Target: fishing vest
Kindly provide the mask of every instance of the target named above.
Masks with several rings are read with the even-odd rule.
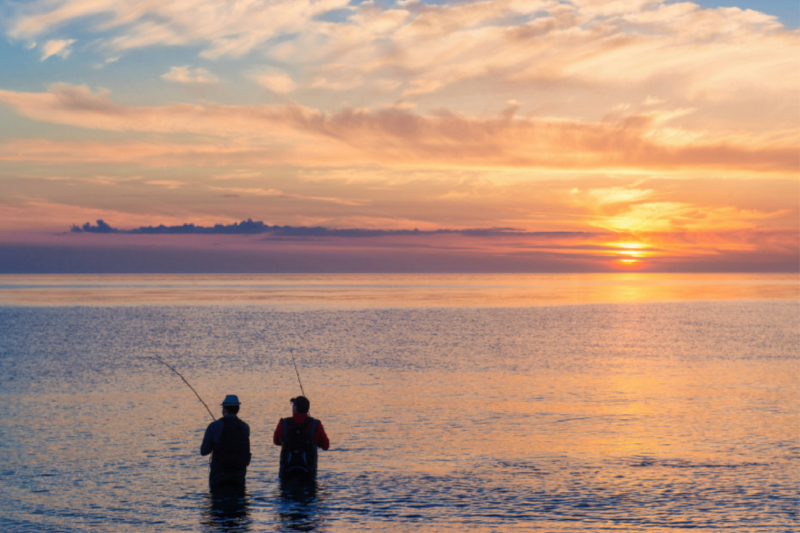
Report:
[[[281,478],[296,477],[311,477],[316,475],[318,453],[314,437],[320,421],[308,416],[302,423],[296,423],[292,417],[282,419],[283,432],[279,474]]]

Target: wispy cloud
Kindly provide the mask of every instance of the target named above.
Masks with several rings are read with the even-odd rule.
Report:
[[[229,180],[242,179],[253,178],[262,176],[262,173],[259,171],[253,171],[245,169],[240,169],[230,172],[221,174],[217,174],[213,176],[213,180]]]
[[[684,231],[701,232],[711,232],[723,230],[756,229],[761,221],[782,217],[789,214],[789,210],[780,210],[767,213],[756,210],[745,210],[730,206],[705,208],[680,202],[649,202],[627,206],[625,211],[613,216],[596,220],[596,225],[610,230],[621,231],[654,232],[680,232]]]
[[[296,89],[297,85],[291,77],[285,73],[272,69],[254,73],[251,77],[257,83],[263,87],[277,94],[286,94],[290,93]]]
[[[389,74],[403,83],[402,94],[407,98],[422,96],[462,81],[481,78],[519,83],[564,82],[619,89],[646,82],[646,89],[660,87],[673,94],[692,99],[719,99],[756,88],[796,92],[797,77],[781,75],[797,67],[798,33],[787,31],[775,18],[754,11],[735,8],[705,9],[691,2],[674,3],[659,0],[602,2],[583,0],[486,0],[440,5],[408,0],[383,8],[371,1],[352,7],[347,0],[296,0],[229,4],[226,0],[188,0],[179,4],[168,2],[131,3],[121,0],[66,0],[54,9],[52,3],[42,0],[27,5],[14,16],[9,33],[13,38],[32,39],[79,20],[90,21],[88,28],[97,31],[102,45],[114,52],[150,46],[200,46],[205,58],[240,57],[261,47],[281,62],[308,71],[311,85],[336,89],[357,86],[356,79],[370,85]],[[261,81],[273,91],[286,94],[296,82],[290,73],[265,75]],[[323,21],[317,16],[336,9],[350,11],[350,15],[337,22]]]
[[[227,55],[237,57],[264,43],[274,36],[298,31],[316,16],[331,10],[348,6],[348,0],[318,0],[310,2],[303,0],[233,3],[223,0],[190,0],[183,2],[130,2],[123,0],[66,0],[55,8],[51,2],[40,0],[21,7],[9,33],[16,38],[29,38],[48,33],[71,22],[83,19],[91,22],[90,27],[99,32],[113,32],[111,37],[104,37],[104,46],[114,50],[125,50],[157,45],[202,45],[204,49],[200,55],[211,59]]]
[[[71,46],[75,41],[75,39],[68,39],[64,40],[49,40],[44,44],[42,45],[41,56],[41,61],[44,61],[50,57],[55,56],[61,57],[62,59],[66,59],[71,53]]]
[[[53,202],[43,198],[16,198],[12,203],[4,202],[0,211],[0,227],[6,232],[12,231],[23,232],[22,242],[26,242],[24,235],[26,231],[30,241],[32,231],[59,232],[69,228],[63,221],[72,221],[104,219],[113,225],[125,224],[131,226],[148,224],[154,217],[154,213],[136,212],[119,208],[107,208],[91,207],[77,204]],[[183,220],[170,215],[158,215],[159,220],[169,224],[180,224]]]
[[[186,184],[186,182],[175,180],[150,180],[143,182],[148,185],[152,185],[162,187],[169,189],[176,189]]]
[[[308,200],[332,203],[347,206],[359,206],[371,203],[371,200],[353,200],[327,197],[311,196],[292,193],[288,193],[275,189],[252,188],[232,187],[209,187],[210,190],[239,196],[252,197],[263,196],[302,200]]]
[[[645,189],[616,186],[618,187],[600,188],[590,189],[586,191],[582,191],[577,188],[573,188],[570,193],[578,203],[583,205],[602,206],[609,204],[628,204],[639,201],[652,196],[654,191]]]
[[[186,84],[211,84],[219,82],[219,78],[208,71],[207,69],[199,67],[192,67],[188,65],[182,66],[173,66],[168,73],[163,74],[161,78],[168,81]]]
[[[431,116],[400,109],[344,109],[332,115],[299,105],[245,106],[181,104],[157,107],[127,106],[114,102],[107,91],[92,92],[88,87],[56,84],[46,93],[0,91],[0,101],[13,108],[21,115],[39,121],[105,130],[163,133],[192,133],[236,138],[245,137],[261,146],[284,146],[278,161],[293,149],[319,163],[341,161],[357,153],[361,160],[384,160],[522,167],[578,168],[623,167],[650,168],[713,167],[792,171],[800,162],[796,148],[798,132],[793,130],[759,143],[751,136],[692,135],[683,140],[679,137],[661,135],[663,126],[671,118],[656,112],[620,115],[610,121],[592,122],[512,117],[515,106],[495,117],[475,118],[443,113]],[[291,150],[285,150],[286,142],[292,138]],[[269,154],[265,152],[260,160],[270,161]],[[314,139],[312,148],[305,144]]]

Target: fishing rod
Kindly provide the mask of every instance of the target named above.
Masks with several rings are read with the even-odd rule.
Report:
[[[297,377],[300,387],[302,393],[305,398],[305,393],[303,388],[298,369],[296,364],[294,355],[293,348],[289,348],[292,358],[292,360]]]
[[[173,372],[180,377],[187,386],[192,390],[198,399],[204,406],[207,410],[212,418],[212,420],[216,420],[216,417],[212,413],[210,409],[197,392],[185,378],[173,367],[164,361],[157,357],[153,356],[144,356],[157,361],[161,363],[167,367]]]

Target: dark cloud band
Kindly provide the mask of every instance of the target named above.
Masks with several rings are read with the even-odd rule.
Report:
[[[70,230],[75,233],[91,233],[148,234],[152,235],[165,234],[228,235],[252,235],[267,234],[278,237],[348,237],[352,238],[365,237],[400,236],[460,235],[472,237],[519,236],[556,237],[562,238],[579,237],[589,237],[594,233],[580,232],[525,232],[510,228],[479,228],[458,230],[452,229],[443,229],[424,231],[418,229],[408,230],[390,230],[357,228],[343,229],[335,229],[320,227],[271,226],[261,221],[247,220],[227,225],[201,226],[193,224],[185,224],[177,226],[144,226],[133,229],[120,229],[112,227],[101,219],[96,221],[96,225],[87,222],[82,226],[74,225]]]

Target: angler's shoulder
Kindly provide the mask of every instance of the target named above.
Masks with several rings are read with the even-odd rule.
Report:
[[[208,425],[206,429],[204,439],[210,439],[216,441],[221,433],[224,426],[224,424],[220,418]]]
[[[245,421],[240,418],[236,416],[227,415],[224,419],[220,419],[220,421],[227,420],[229,424],[233,424],[233,426],[237,428],[237,431],[244,431],[248,436],[250,432],[250,426]]]
[[[213,431],[220,430],[224,427],[224,423],[222,418],[220,418],[210,423],[207,428],[207,431]]]

